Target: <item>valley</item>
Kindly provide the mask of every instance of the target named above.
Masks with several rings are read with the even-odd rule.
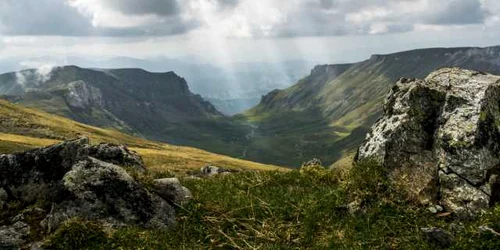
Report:
[[[0,99],[0,152],[5,153],[11,153],[48,145],[58,142],[83,136],[89,137],[91,142],[95,144],[104,142],[118,144],[123,144],[140,153],[147,165],[153,170],[161,172],[170,172],[181,174],[212,164],[230,169],[263,170],[286,170],[279,167],[229,157],[193,148],[172,145],[148,140],[121,133],[115,130],[99,128],[75,122],[69,119],[39,111],[14,105]]]
[[[493,73],[500,73],[499,61],[500,47],[482,48],[436,48],[415,50],[383,55],[374,55],[368,60],[347,64],[318,65],[306,76],[290,87],[282,90],[274,90],[262,97],[259,104],[242,113],[231,116],[224,115],[210,102],[191,92],[185,79],[172,72],[154,73],[138,69],[87,69],[74,66],[57,67],[45,73],[34,69],[0,75],[0,95],[16,104],[39,109],[97,127],[111,128],[146,139],[199,148],[207,151],[264,163],[290,167],[296,167],[313,158],[321,159],[328,166],[338,161],[347,162],[352,158],[371,126],[382,115],[382,105],[387,92],[402,75],[411,78],[422,78],[435,69],[454,66]],[[230,112],[232,104],[244,109],[251,107],[250,102],[244,105],[212,99],[218,106],[229,105],[225,112]]]

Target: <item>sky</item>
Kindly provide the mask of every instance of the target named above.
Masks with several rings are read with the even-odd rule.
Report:
[[[42,62],[30,61],[36,58],[77,56],[88,59],[112,57],[126,57],[141,58],[164,57],[198,61],[228,67],[237,62],[265,62],[278,63],[291,60],[304,60],[320,63],[356,62],[367,58],[372,54],[380,54],[427,47],[485,46],[500,45],[500,1],[495,0],[247,0],[0,0],[0,58],[6,59],[17,58],[26,68]]]

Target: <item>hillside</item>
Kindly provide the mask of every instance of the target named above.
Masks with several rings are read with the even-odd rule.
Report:
[[[239,119],[251,121],[257,129],[247,151],[248,158],[281,164],[298,166],[302,162],[315,156],[330,164],[347,155],[351,155],[363,140],[368,129],[382,114],[382,104],[387,92],[400,77],[415,78],[423,78],[438,67],[453,66],[493,73],[500,73],[500,47],[490,47],[488,48],[444,48],[422,49],[384,55],[374,55],[368,60],[353,64],[323,65],[315,67],[310,74],[291,87],[283,90],[276,90],[263,97],[259,105],[243,114]],[[271,148],[279,149],[272,153]]]
[[[231,168],[263,170],[276,170],[276,166],[261,164],[220,155],[189,147],[181,147],[150,141],[118,132],[114,130],[99,128],[75,122],[69,119],[12,104],[0,99],[0,153],[7,153],[16,152],[31,148],[52,144],[58,141],[74,138],[80,136],[88,136],[93,143],[108,142],[127,145],[142,155],[148,167],[160,171],[184,172],[190,170],[197,169],[208,164]]]
[[[239,156],[243,150],[243,146],[225,147],[229,143],[235,143],[242,139],[238,135],[244,135],[246,128],[234,125],[218,111],[212,104],[190,91],[185,80],[172,72],[160,73],[153,73],[140,69],[111,69],[107,70],[93,69],[87,69],[74,66],[66,66],[47,69],[35,69],[9,73],[0,75],[0,95],[14,102],[25,106],[43,110],[50,113],[66,117],[79,122],[99,127],[116,129],[126,133],[149,139],[180,145],[194,146],[215,152]]]

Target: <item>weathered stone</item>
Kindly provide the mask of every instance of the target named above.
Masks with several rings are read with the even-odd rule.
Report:
[[[312,160],[305,162],[302,164],[302,167],[319,166],[323,166],[323,165],[322,161],[316,158],[313,158]]]
[[[22,222],[17,222],[10,226],[4,226],[0,227],[0,249],[18,249],[22,244],[26,242],[26,238],[30,231],[30,227],[26,223]]]
[[[89,153],[88,151],[89,156],[111,163],[115,164],[134,168],[136,170],[143,171],[145,170],[144,163],[141,157],[135,152],[128,149],[127,147],[120,145],[102,143],[98,145],[88,147]]]
[[[209,165],[208,166],[202,167],[200,170],[200,174],[203,176],[210,176],[222,174],[228,174],[238,172],[238,170],[225,169],[220,167]]]
[[[443,248],[447,248],[451,246],[453,244],[454,240],[452,234],[440,228],[432,227],[430,228],[421,228],[421,230],[425,237],[427,241],[438,246]]]
[[[181,185],[180,181],[176,178],[164,178],[162,179],[158,179],[154,180],[154,185],[155,191],[158,195],[166,200],[179,205],[184,205],[192,199],[192,195],[189,189]]]
[[[130,167],[141,171],[145,170],[142,159],[135,153],[122,146],[109,144],[91,145],[86,137],[46,147],[32,150],[23,153],[7,155],[0,155],[0,202],[12,201],[19,205],[19,214],[10,219],[12,226],[6,226],[1,228],[2,235],[0,239],[17,244],[26,244],[19,240],[25,238],[24,231],[20,231],[19,223],[27,223],[31,226],[46,232],[52,232],[65,221],[74,217],[99,221],[111,227],[117,227],[129,225],[136,225],[151,228],[166,228],[175,223],[174,208],[165,200],[156,194],[148,191],[145,187],[130,176],[122,166]],[[35,206],[41,204],[43,210]]]
[[[401,79],[392,89],[385,101],[383,117],[376,123],[359,149],[355,160],[374,159],[389,169],[391,179],[413,197],[425,204],[443,204],[445,209],[457,212],[476,213],[500,200],[500,183],[496,176],[500,171],[500,88],[500,77],[475,71],[452,68],[444,68],[432,73],[424,80],[412,79]]]
[[[90,157],[88,160],[79,162],[63,177],[63,185],[73,199],[64,202],[55,208],[54,212],[47,221],[53,229],[67,219],[76,216],[82,217],[87,219],[108,221],[114,224],[134,224],[147,227],[164,228],[174,223],[174,210],[166,201],[150,193],[141,185],[134,180],[124,169],[112,164],[101,161]]]

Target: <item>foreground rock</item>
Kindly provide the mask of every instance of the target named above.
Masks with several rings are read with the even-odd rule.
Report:
[[[154,180],[154,188],[156,193],[161,197],[177,205],[184,205],[192,199],[192,195],[189,189],[181,185],[180,181],[176,178],[165,178],[159,179]]]
[[[46,233],[53,231],[60,225],[67,220],[74,217],[100,221],[113,227],[128,225],[136,225],[151,228],[166,228],[174,223],[174,210],[167,200],[154,193],[150,192],[141,184],[132,178],[122,166],[139,171],[145,171],[142,159],[135,153],[122,146],[103,144],[95,146],[90,145],[87,137],[76,140],[64,142],[56,145],[11,155],[0,155],[0,192],[2,220],[8,222],[0,230],[0,240],[6,244],[23,244],[30,226],[40,227]],[[12,213],[12,209],[7,207],[8,202],[14,202],[20,206],[16,209],[23,212],[17,215]],[[40,207],[33,211],[38,211],[36,216],[26,215],[26,209],[35,207]],[[183,188],[180,183],[175,187]],[[34,223],[32,218],[39,218]],[[31,221],[24,221],[29,217]],[[176,195],[174,190],[171,195]]]
[[[201,177],[213,176],[223,174],[228,174],[240,172],[239,170],[229,169],[227,169],[211,165],[207,165],[209,166],[202,167],[200,170],[200,172],[198,175]]]
[[[357,160],[374,159],[389,169],[394,182],[406,190],[415,198],[425,204],[441,204],[447,210],[463,215],[474,214],[500,201],[500,166],[500,77],[479,72],[454,68],[444,68],[430,74],[425,80],[411,79],[401,79],[392,89],[385,101],[384,116],[373,127],[358,152]]]

